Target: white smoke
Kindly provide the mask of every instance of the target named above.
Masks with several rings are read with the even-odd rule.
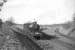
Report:
[[[3,19],[5,20],[9,19],[7,18],[13,16],[13,18],[14,18],[16,23],[24,23],[28,21],[33,21],[34,19],[35,18],[38,22],[40,24],[53,24],[62,23],[67,21],[71,21],[72,20],[72,16],[75,10],[74,4],[75,6],[75,1],[73,0],[11,0],[8,2],[7,3],[4,7],[4,9],[2,13]]]

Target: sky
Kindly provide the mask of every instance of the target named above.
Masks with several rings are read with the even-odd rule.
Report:
[[[63,23],[69,21],[73,20],[72,19],[72,17],[75,11],[75,0],[7,0],[9,1],[5,4],[1,13],[1,17],[4,21],[11,17],[13,17],[15,22],[19,24],[22,24],[28,22],[36,21],[40,24],[54,24]]]

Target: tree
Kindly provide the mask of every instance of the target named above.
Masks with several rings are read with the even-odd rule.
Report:
[[[5,22],[9,25],[10,25],[10,26],[15,24],[14,21],[13,17],[12,17],[8,18],[9,19]]]
[[[5,2],[6,4],[7,0],[0,0],[0,11],[1,11],[4,4]]]
[[[73,20],[75,23],[75,12],[73,15]]]

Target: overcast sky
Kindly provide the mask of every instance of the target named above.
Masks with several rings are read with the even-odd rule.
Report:
[[[3,19],[5,20],[12,16],[13,17],[14,17],[16,23],[21,23],[22,24],[28,21],[34,21],[34,17],[35,19],[36,20],[37,20],[39,24],[53,24],[60,23],[68,21],[72,19],[72,16],[75,10],[74,11],[75,7],[75,1],[73,0],[8,0],[8,2],[4,5],[3,9],[2,14]]]

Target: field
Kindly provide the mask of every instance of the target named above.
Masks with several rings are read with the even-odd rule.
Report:
[[[42,48],[44,49],[42,50],[75,50],[75,39],[74,34],[75,36],[74,32],[69,35],[68,35],[69,30],[71,30],[71,28],[67,28],[69,27],[71,27],[67,25],[67,26],[66,28],[66,25],[61,24],[62,25],[58,24],[56,25],[41,25],[41,28],[47,28],[49,29],[42,31],[49,35],[55,35],[59,37],[58,39],[46,40],[40,40],[34,41]],[[6,33],[6,32],[10,34],[5,34],[7,38],[7,39],[4,43],[2,48],[1,46],[1,50],[26,50],[25,46],[24,48],[23,48],[20,43],[18,39],[14,36],[14,34],[9,28],[9,26],[8,28],[5,24],[2,29],[4,29],[2,31]],[[65,36],[61,36],[58,34],[56,34],[55,30],[58,28],[62,33],[66,33],[63,35],[67,35],[69,36],[63,37]],[[23,25],[16,25],[12,27],[14,28],[19,27],[17,28],[23,29]],[[73,26],[72,28],[74,28]],[[5,26],[6,26],[6,27],[5,28]],[[9,35],[10,35],[10,36],[9,37]],[[72,37],[74,38],[71,38]]]

